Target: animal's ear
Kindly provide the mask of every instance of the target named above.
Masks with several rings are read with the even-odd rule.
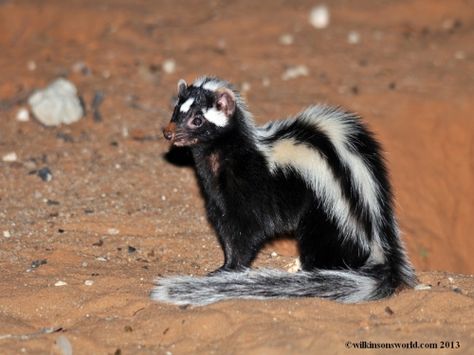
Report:
[[[178,82],[177,86],[178,90],[178,96],[181,96],[187,88],[187,84],[185,80],[184,79],[180,79]]]
[[[228,117],[232,116],[233,115],[235,111],[236,101],[235,95],[233,91],[227,88],[221,88],[216,91],[217,98],[216,102],[216,106],[217,110],[222,112]]]

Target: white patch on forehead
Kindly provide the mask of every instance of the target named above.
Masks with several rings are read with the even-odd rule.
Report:
[[[228,123],[228,117],[222,112],[213,107],[207,110],[204,110],[203,113],[206,120],[216,125],[216,126],[223,127],[227,125]]]
[[[214,81],[208,81],[210,82],[206,82],[202,87],[207,90],[211,91],[215,91],[221,87],[222,86],[221,83]]]
[[[187,112],[188,112],[191,106],[194,102],[194,98],[190,98],[182,104],[180,108],[180,112],[186,113]]]

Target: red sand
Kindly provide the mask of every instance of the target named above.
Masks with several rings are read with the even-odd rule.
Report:
[[[474,279],[470,276],[432,272],[436,270],[466,274],[473,274],[474,159],[474,99],[474,3],[470,1],[328,1],[332,19],[328,29],[316,30],[309,25],[308,14],[315,2],[250,1],[232,2],[120,1],[0,1],[0,156],[16,151],[18,162],[0,162],[0,234],[7,230],[11,238],[0,236],[0,353],[57,353],[55,342],[61,334],[71,342],[75,354],[108,353],[176,353],[258,354],[347,353],[346,341],[398,342],[460,342],[460,348],[432,351],[412,350],[412,353],[467,353],[474,345],[473,309]],[[385,147],[396,195],[398,216],[406,245],[421,281],[434,287],[425,291],[406,290],[389,299],[360,305],[342,305],[317,299],[224,302],[207,307],[182,309],[152,302],[147,298],[155,276],[169,274],[203,274],[219,266],[223,258],[208,224],[192,168],[172,166],[162,157],[169,147],[161,137],[161,127],[169,120],[176,81],[182,77],[189,80],[206,73],[218,75],[250,89],[244,94],[258,122],[293,114],[311,103],[322,102],[340,105],[363,116]],[[94,122],[91,114],[71,127],[45,128],[35,121],[19,122],[14,118],[31,90],[41,87],[63,74],[77,85],[89,108],[95,91],[106,93],[101,110],[103,122]],[[282,242],[263,251],[255,265],[283,267],[294,259],[294,244]],[[280,76],[289,66],[306,65],[310,76],[283,81]],[[53,173],[53,180],[47,183],[29,172],[47,165]],[[176,61],[176,71],[168,75],[160,68],[167,58]],[[350,30],[360,33],[360,44],[348,44],[347,37]],[[282,34],[292,34],[295,43],[285,46],[278,41]],[[83,61],[91,73],[74,72],[72,67]],[[31,262],[44,259],[48,263],[30,271]],[[45,327],[55,328],[54,334],[38,334]],[[365,353],[395,353],[387,350],[360,350]],[[279,257],[269,257],[272,250],[278,250]],[[53,286],[58,281],[67,282],[66,286]]]

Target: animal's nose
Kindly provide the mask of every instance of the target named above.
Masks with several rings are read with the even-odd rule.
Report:
[[[163,129],[163,134],[165,138],[165,139],[169,140],[173,140],[175,135],[175,131],[176,127],[174,123],[170,123],[167,127]]]

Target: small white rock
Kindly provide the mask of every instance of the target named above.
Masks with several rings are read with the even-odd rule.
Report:
[[[25,122],[29,121],[30,116],[29,113],[28,109],[24,108],[20,108],[17,112],[16,116],[16,120],[21,122]]]
[[[275,258],[279,255],[274,251],[272,251],[270,255],[272,258]]]
[[[70,124],[79,120],[84,114],[79,98],[77,96],[77,90],[73,83],[60,77],[43,90],[39,90],[29,97],[28,102],[35,117],[43,124],[47,126],[56,126],[62,124]]]
[[[356,31],[351,31],[348,33],[347,40],[349,44],[357,44],[359,43],[361,38],[359,33]]]
[[[280,44],[285,45],[292,45],[294,42],[294,37],[290,34],[287,33],[280,36],[279,40]]]
[[[282,80],[289,80],[297,78],[303,76],[308,76],[309,72],[308,68],[304,65],[300,65],[296,66],[293,66],[288,68],[281,76]]]
[[[108,228],[107,230],[107,234],[111,235],[115,235],[119,234],[119,230],[115,228]]]
[[[94,281],[92,280],[85,280],[84,283],[86,286],[92,286],[94,283]]]
[[[251,84],[247,82],[243,82],[241,85],[241,92],[244,92],[242,93],[248,92],[251,88]]]
[[[424,284],[419,284],[417,285],[413,288],[417,291],[430,290],[432,287],[430,285]]]
[[[454,58],[458,60],[462,60],[466,59],[466,55],[464,51],[460,50],[454,53]]]
[[[71,67],[72,71],[75,73],[80,73],[84,71],[88,70],[88,69],[87,65],[83,62],[81,61],[77,61],[79,62],[75,62]]]
[[[5,238],[9,238],[11,237],[11,233],[7,230],[3,231],[3,237]]]
[[[30,61],[29,60],[27,64],[27,68],[29,71],[33,71],[36,70],[37,66],[35,62],[36,61],[31,60]]]
[[[100,256],[95,258],[97,259],[95,260],[103,262],[107,262],[108,260],[106,257]]]
[[[174,73],[176,69],[176,62],[172,59],[168,59],[164,61],[162,65],[162,69],[165,73],[170,74]]]
[[[312,26],[318,29],[323,29],[327,27],[328,27],[330,20],[330,13],[328,7],[324,5],[320,5],[313,7],[310,13],[310,18],[309,20]]]
[[[64,281],[58,280],[60,281],[58,281],[53,285],[57,287],[65,286],[68,284]]]
[[[111,76],[111,72],[107,70],[103,70],[101,74],[104,79],[109,79]]]
[[[2,157],[2,160],[5,162],[13,162],[17,161],[18,158],[16,153],[15,152],[11,152],[6,154]]]
[[[295,273],[301,270],[301,262],[299,258],[296,258],[293,262],[287,265],[287,271],[290,273]]]
[[[71,344],[67,337],[63,335],[61,335],[56,339],[55,346],[56,348],[58,353],[62,355],[73,355],[73,349]],[[53,352],[56,353],[56,352],[57,351]]]
[[[453,281],[455,280],[451,277],[448,277],[448,281],[451,283],[455,282]]]

